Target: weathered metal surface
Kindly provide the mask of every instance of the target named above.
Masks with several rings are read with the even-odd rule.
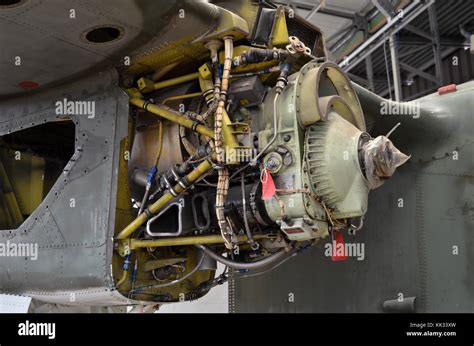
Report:
[[[18,229],[0,231],[0,242],[38,244],[38,259],[15,257],[3,257],[0,262],[0,288],[2,292],[25,295],[45,301],[59,303],[90,303],[96,299],[98,305],[110,305],[121,301],[119,295],[113,292],[113,282],[111,278],[112,236],[114,231],[118,160],[120,141],[126,136],[128,123],[128,98],[118,86],[118,74],[113,70],[107,70],[62,88],[55,88],[43,93],[0,102],[0,136],[47,122],[56,121],[55,102],[66,98],[72,100],[78,99],[95,102],[96,116],[92,119],[82,115],[71,115],[76,127],[76,150],[68,166],[68,172],[63,173],[39,206]],[[71,207],[71,199],[75,200],[75,207]]]

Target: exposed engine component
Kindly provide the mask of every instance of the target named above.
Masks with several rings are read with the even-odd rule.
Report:
[[[116,250],[125,258],[122,279],[116,284],[123,292],[142,300],[165,296],[169,299],[178,299],[171,286],[186,291],[185,299],[195,299],[226,279],[226,273],[214,280],[215,262],[219,261],[232,270],[247,271],[257,274],[279,265],[319,239],[347,230],[352,231],[362,229],[369,191],[381,185],[408,157],[398,151],[384,135],[373,140],[366,131],[364,117],[356,94],[349,80],[338,66],[313,55],[313,51],[295,36],[288,36],[286,41],[274,47],[251,46],[238,35],[247,29],[237,19],[230,30],[202,42],[209,51],[208,59],[200,62],[197,72],[157,82],[145,77],[138,79],[136,86],[128,90],[135,120],[139,126],[134,136],[132,158],[128,164],[132,196],[137,206],[137,217],[116,236]],[[127,278],[130,263],[138,263],[138,272]],[[140,262],[149,269],[141,273]],[[172,258],[183,258],[178,263]]]

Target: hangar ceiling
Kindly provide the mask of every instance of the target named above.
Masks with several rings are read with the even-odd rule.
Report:
[[[348,1],[338,0],[284,0],[273,2],[293,9],[300,16],[322,29],[325,34],[332,59],[344,66],[345,57],[352,57],[345,69],[356,82],[387,98],[396,98],[394,84],[399,84],[400,100],[409,100],[420,97],[435,91],[438,87],[452,83],[459,84],[474,78],[474,58],[469,51],[470,35],[474,33],[474,1],[452,0],[352,0]],[[393,20],[400,9],[404,9],[404,18],[395,25],[402,27],[393,34],[394,55],[400,79],[400,83],[395,83],[390,44],[390,30],[384,33],[385,19],[376,25],[372,25],[391,12]],[[363,44],[378,32],[380,36],[378,40],[374,40],[374,44],[360,49]],[[372,50],[367,59],[356,59],[370,49]],[[350,55],[359,48],[359,54]],[[378,41],[379,45],[373,48]],[[422,10],[416,11],[424,6]]]

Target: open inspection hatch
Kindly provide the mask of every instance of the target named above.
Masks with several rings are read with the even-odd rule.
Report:
[[[43,124],[9,134],[0,137],[0,229],[14,229],[19,227],[34,211],[40,205],[62,173],[64,168],[70,160],[74,153],[75,139],[75,127],[73,121],[65,120]]]

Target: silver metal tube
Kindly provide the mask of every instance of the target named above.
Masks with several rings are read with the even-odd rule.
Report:
[[[254,262],[247,263],[234,261],[226,258],[216,253],[206,246],[201,244],[195,246],[204,252],[211,257],[215,259],[225,265],[231,268],[240,269],[256,270],[272,264],[275,262],[280,260],[289,255],[284,248],[275,253],[261,260]]]
[[[141,202],[138,214],[139,216],[142,213],[145,207],[146,202],[147,202],[151,187],[151,185],[147,184],[143,198]]]
[[[400,73],[399,65],[398,52],[398,46],[397,48],[394,35],[391,35],[389,39],[389,43],[391,59],[394,89],[395,101],[400,102],[402,98],[402,89]]]
[[[266,151],[273,143],[276,139],[278,134],[277,123],[278,120],[277,115],[277,108],[276,103],[277,105],[277,100],[280,94],[277,92],[275,95],[273,105],[273,123],[274,131],[273,135],[271,139],[267,144],[250,162],[251,165],[255,165],[259,157],[263,155]]]
[[[295,250],[291,252],[289,252],[287,257],[282,258],[281,260],[270,267],[257,272],[245,274],[234,274],[234,278],[244,278],[256,276],[261,275],[274,270],[274,269],[278,267],[287,261],[291,258],[297,255],[297,251]]]

